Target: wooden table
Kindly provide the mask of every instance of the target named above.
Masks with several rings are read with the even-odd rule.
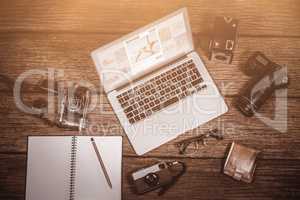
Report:
[[[173,141],[141,157],[137,157],[124,136],[123,179],[123,199],[190,199],[279,199],[300,199],[300,111],[299,107],[300,95],[300,56],[300,2],[296,0],[273,1],[269,0],[222,0],[218,1],[202,0],[111,0],[107,1],[103,0],[11,0],[0,2],[0,74],[16,79],[21,73],[31,69],[45,69],[49,68],[64,70],[63,80],[85,80],[95,85],[100,96],[97,107],[89,116],[98,124],[97,135],[112,134],[125,135],[104,93],[99,84],[99,79],[89,53],[100,46],[153,21],[183,6],[188,7],[195,44],[207,67],[226,100],[230,110],[225,115],[179,137],[176,141],[202,132],[213,126],[223,127],[225,139],[216,146],[207,148],[194,155],[186,157],[178,154]],[[288,113],[287,132],[281,133],[266,125],[258,117],[246,118],[233,106],[233,101],[241,88],[250,78],[243,73],[241,68],[251,53],[260,50],[277,63],[287,65],[291,83],[288,90]],[[0,87],[0,107],[0,199],[7,200],[24,199],[26,166],[27,135],[70,135],[78,133],[49,126],[41,120],[19,110],[15,105],[12,90],[6,87]],[[126,178],[129,172],[140,167],[165,159],[177,159],[185,162],[188,168],[187,173],[163,197],[157,197],[155,192],[140,196],[135,195]],[[206,48],[214,17],[220,15],[226,15],[238,18],[240,22],[239,44],[232,64],[228,65],[211,63],[207,58]],[[248,184],[235,181],[221,173],[226,151],[232,140],[262,150],[259,160],[254,183]],[[23,90],[27,104],[40,96],[39,92],[32,88],[26,86]],[[273,116],[275,95],[260,111],[263,116]],[[34,77],[25,81],[34,84],[38,79]],[[281,96],[275,100],[283,103],[286,98]]]

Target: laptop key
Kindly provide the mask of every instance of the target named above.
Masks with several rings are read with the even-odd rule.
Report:
[[[121,104],[121,107],[124,108],[128,107],[129,105],[129,103],[127,102],[123,102],[125,103]]]
[[[131,112],[126,114],[127,118],[129,118],[133,117],[133,113]]]
[[[149,110],[146,111],[146,116],[149,116],[153,113]]]
[[[156,106],[157,105],[161,102],[157,99],[155,101]]]
[[[134,110],[133,113],[134,115],[138,115],[138,111],[136,110]]]
[[[129,104],[132,104],[130,105],[134,104],[135,101],[132,99],[130,99],[129,102]]]
[[[137,109],[138,108],[138,104],[136,103],[132,105],[133,109]]]
[[[120,103],[122,104],[122,102],[123,104],[125,100],[122,98],[118,98]]]
[[[155,112],[160,110],[160,106],[159,105],[154,107],[153,106],[152,111],[154,111]]]
[[[146,116],[143,112],[142,114],[141,112],[140,117],[142,119],[146,118]]]
[[[179,96],[180,99],[182,99],[186,96],[182,93],[180,93]]]
[[[201,83],[201,81],[202,80],[198,79],[196,80],[191,83],[193,86],[197,85]]]
[[[142,113],[144,109],[141,107],[139,109],[138,107],[138,112],[141,113]]]
[[[163,103],[163,107],[166,107],[175,103],[179,101],[179,98],[177,97],[173,97],[173,98],[168,100]]]
[[[130,112],[134,109],[132,108],[134,107],[130,106],[123,111],[126,113]]]
[[[140,119],[140,117],[139,116],[135,116],[134,119],[135,121],[139,121]]]

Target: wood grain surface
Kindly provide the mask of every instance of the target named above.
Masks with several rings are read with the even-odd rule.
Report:
[[[22,73],[31,69],[38,69],[47,70],[47,68],[59,70],[63,70],[64,76],[59,79],[74,81],[85,80],[91,83],[97,88],[99,85],[99,79],[90,56],[91,51],[121,36],[121,34],[60,34],[51,33],[49,34],[23,33],[11,34],[0,34],[0,48],[3,49],[0,56],[0,65],[1,63],[0,73],[5,74],[14,80]],[[204,60],[209,71],[224,95],[237,95],[243,85],[251,78],[243,73],[243,68],[246,61],[251,54],[256,51],[262,51],[276,63],[287,66],[291,82],[288,95],[291,97],[300,97],[300,84],[296,84],[300,78],[300,74],[296,72],[300,65],[300,38],[292,38],[270,37],[265,38],[255,37],[241,37],[238,42],[239,47],[235,53],[235,59],[231,65],[227,65],[209,62],[207,55],[208,37],[197,34],[195,34],[194,39],[197,50]],[[25,80],[33,84],[38,80],[33,78]],[[28,91],[33,88],[27,88]]]
[[[241,200],[258,199],[260,200],[269,199],[279,200],[284,199],[298,199],[300,191],[298,181],[300,177],[299,160],[286,160],[284,163],[277,160],[259,160],[257,168],[255,181],[251,184],[247,184],[234,181],[229,177],[222,174],[221,170],[223,163],[223,159],[195,159],[183,158],[178,160],[187,163],[188,174],[180,178],[177,184],[172,187],[165,196],[158,197],[156,192],[141,196],[135,196],[132,185],[127,184],[128,180],[127,174],[138,169],[142,166],[146,166],[150,165],[154,162],[158,162],[158,158],[148,158],[124,157],[123,164],[123,199],[135,200],[152,199],[157,200],[180,199],[210,199],[208,200],[219,199]],[[0,198],[5,199],[22,199],[24,194],[25,188],[24,186],[26,174],[26,155],[22,154],[0,154],[1,163],[0,164],[1,169],[0,174],[1,177],[6,177],[5,179],[1,179]]]
[[[63,81],[75,81],[86,80],[94,86],[93,101],[97,106],[88,113],[92,123],[88,135],[124,135],[123,150],[123,200],[157,199],[161,200],[176,199],[184,200],[209,199],[255,199],[259,200],[270,199],[281,200],[300,199],[300,110],[299,106],[300,98],[300,1],[296,0],[273,1],[269,0],[221,0],[217,1],[203,0],[75,0],[43,0],[11,0],[9,1],[0,1],[0,75],[5,75],[13,81],[9,84],[0,84],[0,200],[15,200],[24,199],[25,192],[27,135],[79,135],[75,132],[51,126],[35,116],[23,112],[16,105],[12,90],[16,78],[24,72],[34,69],[63,71],[64,75],[58,78]],[[140,157],[134,153],[104,93],[90,55],[91,51],[161,17],[184,6],[188,8],[195,46],[224,97],[229,107],[228,113],[202,126],[187,132],[176,139]],[[290,80],[287,97],[281,92],[269,99],[260,112],[261,116],[273,118],[276,103],[287,101],[287,131],[282,133],[266,125],[258,116],[250,118],[245,117],[234,107],[234,101],[244,84],[252,78],[243,73],[246,60],[254,51],[261,51],[278,64],[287,66]],[[130,172],[158,161],[176,159],[186,163],[188,168],[187,173],[163,197],[158,197],[155,192],[140,196],[135,195],[128,180]],[[213,63],[207,59],[207,48],[214,17],[224,15],[239,18],[239,39],[233,63],[229,65]],[[229,146],[233,140],[262,151],[259,157],[254,183],[248,184],[235,181],[222,174],[222,168]],[[215,145],[203,148],[195,154],[184,156],[180,155],[174,144],[178,141],[204,132],[213,127],[221,127],[226,138]],[[27,79],[22,89],[23,99],[27,105],[44,96],[35,86],[41,77],[33,76]],[[277,124],[285,124],[285,116],[281,116]]]
[[[256,0],[248,1],[234,0],[230,1],[226,0],[220,0],[213,3],[209,0],[154,0],[150,1],[142,0],[116,0],[110,1],[88,0],[66,0],[62,1],[58,0],[47,1],[29,0],[12,0],[10,1],[1,1],[0,6],[0,31],[29,31],[64,32],[82,32],[113,33],[117,32],[123,34],[131,31],[168,14],[181,7],[188,7],[193,32],[200,33],[208,33],[210,29],[215,16],[224,15],[235,17],[240,19],[240,33],[243,35],[268,36],[272,35],[283,36],[300,36],[300,24],[299,20],[294,20],[300,17],[300,8],[298,0],[271,1],[269,0]]]

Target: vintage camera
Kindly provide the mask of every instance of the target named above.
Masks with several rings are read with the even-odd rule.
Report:
[[[142,194],[161,188],[159,195],[162,195],[168,188],[174,184],[177,180],[185,171],[185,167],[184,163],[183,163],[175,161],[171,162],[160,162],[154,165],[139,170],[133,173],[132,173],[131,177],[135,186],[136,191],[138,194]]]
[[[41,90],[45,94],[44,98],[41,98],[34,101],[32,107],[43,111],[38,116],[49,124],[58,126],[59,127],[67,128],[77,130],[81,132],[87,128],[88,121],[87,118],[87,113],[90,102],[91,97],[89,89],[78,84],[73,84],[66,87],[58,87],[59,83],[54,80],[50,81],[46,80],[41,80],[36,89]],[[48,95],[52,93],[53,101],[48,102]],[[51,82],[54,87],[52,88],[47,85]]]
[[[212,39],[210,40],[209,51],[209,58],[210,60],[224,63],[229,64],[232,62],[233,58],[233,52],[235,48],[237,43],[238,21],[238,20],[228,17],[217,17],[215,20],[214,27],[214,31]]]
[[[60,103],[58,114],[58,125],[61,127],[65,127],[69,128],[78,129],[81,131],[86,128],[87,128],[87,111],[90,101],[90,93],[88,89],[89,88],[82,87],[78,85],[76,85],[71,88],[71,90],[75,90],[70,94],[70,93],[65,91],[61,98]]]
[[[286,67],[282,67],[268,59],[265,55],[260,52],[255,52],[248,60],[246,66],[246,71],[248,75],[252,75],[253,77],[244,87],[240,93],[237,99],[236,104],[237,108],[246,116],[250,117],[254,115],[265,102],[272,94],[276,89],[284,88],[289,84],[289,80]]]

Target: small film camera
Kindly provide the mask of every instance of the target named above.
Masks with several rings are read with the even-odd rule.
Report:
[[[170,162],[160,162],[154,165],[139,170],[133,173],[132,173],[131,177],[135,187],[137,194],[143,194],[161,188],[160,193],[159,191],[158,195],[161,195],[170,187],[177,181],[177,179],[185,173],[185,164],[180,162],[174,161]]]
[[[238,20],[228,17],[217,17],[215,20],[214,27],[214,31],[213,36],[210,41],[209,50],[209,58],[210,60],[224,63],[229,64],[232,62],[233,58],[233,52],[236,46],[237,40],[238,24]]]
[[[80,133],[83,129],[87,128],[87,111],[90,101],[90,93],[88,89],[89,88],[82,87],[78,85],[76,85],[72,87],[73,92],[70,94],[74,94],[73,95],[67,94],[69,93],[65,91],[60,102],[60,105],[58,115],[58,125],[61,127],[66,127],[75,129],[79,129]]]
[[[286,67],[282,67],[268,59],[265,55],[260,52],[255,52],[248,60],[246,66],[245,72],[253,77],[244,87],[238,97],[236,103],[237,107],[244,115],[249,117],[253,116],[273,93],[277,89],[284,88],[288,86],[289,80]]]
[[[42,98],[35,100],[32,107],[36,109],[42,109],[42,112],[38,116],[50,124],[60,127],[79,130],[80,132],[87,128],[87,124],[88,122],[87,117],[87,113],[90,102],[91,97],[89,89],[78,84],[73,84],[63,88],[59,88],[59,82],[52,80],[49,82],[54,86],[52,90],[48,85],[49,81],[46,79],[40,82],[37,86],[37,89],[41,91],[46,95],[52,94],[54,98],[52,102],[48,102],[47,95]]]

